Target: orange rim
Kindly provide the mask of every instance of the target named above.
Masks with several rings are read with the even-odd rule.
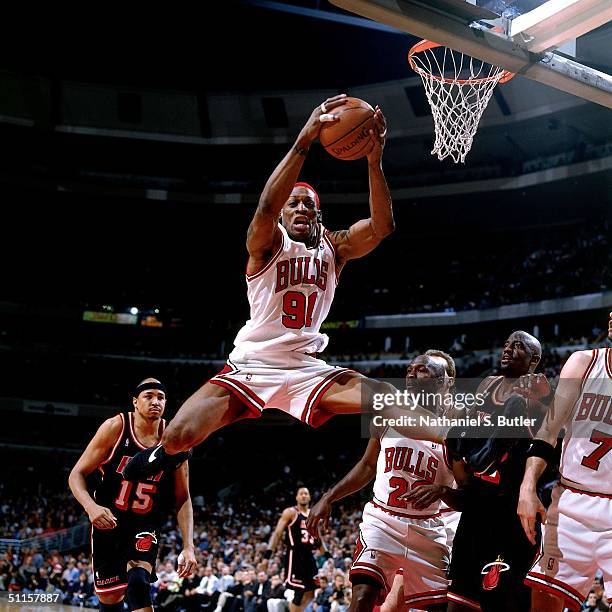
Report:
[[[453,79],[435,75],[417,65],[414,59],[414,55],[431,49],[444,46],[443,45],[424,39],[414,45],[408,52],[408,63],[414,71],[423,76],[434,79],[441,82],[450,84],[457,83],[462,85],[467,84],[477,84],[494,81],[501,83],[506,83],[516,75],[516,74],[502,69],[501,76],[492,76],[480,78],[468,79]]]

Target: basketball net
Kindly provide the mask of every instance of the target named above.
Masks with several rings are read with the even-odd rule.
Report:
[[[470,150],[482,115],[497,84],[507,82],[515,75],[496,66],[427,40],[422,40],[411,48],[408,57],[409,64],[421,77],[434,120],[435,132],[435,142],[431,153],[436,155],[440,161],[450,156],[455,163],[464,162],[467,154]]]

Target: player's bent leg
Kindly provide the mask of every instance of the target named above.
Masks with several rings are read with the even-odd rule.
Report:
[[[318,409],[334,414],[357,414],[363,411],[370,411],[372,407],[373,394],[378,393],[392,392],[395,388],[388,384],[362,375],[352,371],[348,371],[337,379],[325,392],[318,405]]]
[[[305,591],[301,589],[295,589],[294,597],[289,607],[291,612],[301,612],[307,607],[308,603],[312,600],[313,596],[313,591]]]
[[[99,604],[99,609],[103,612],[123,612],[124,604],[123,602],[125,594],[125,590],[121,590],[113,593],[98,594]]]
[[[127,582],[126,597],[132,612],[136,612],[140,611],[147,612],[152,612],[151,588],[150,581],[152,566],[148,562],[142,561],[128,561]]]
[[[185,401],[164,432],[162,438],[162,444],[166,452],[172,455],[193,448],[202,442],[213,432],[238,420],[246,418],[252,418],[253,414],[246,408],[244,404],[229,391],[221,386],[208,382]]]
[[[208,382],[185,401],[162,435],[161,444],[137,453],[125,466],[122,475],[128,481],[142,480],[163,470],[172,470],[189,458],[189,450],[201,442],[217,429],[241,419],[254,416],[231,392],[217,385]]]
[[[531,612],[563,612],[565,607],[565,603],[563,599],[555,595],[534,589],[532,590],[531,605]]]
[[[351,604],[350,603],[349,612],[371,612],[377,604],[383,594],[380,586],[367,583],[353,584]]]

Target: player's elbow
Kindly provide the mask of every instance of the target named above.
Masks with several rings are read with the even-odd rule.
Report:
[[[375,235],[378,241],[382,241],[385,238],[391,235],[395,230],[395,221],[391,218],[381,223],[377,223],[374,229]]]

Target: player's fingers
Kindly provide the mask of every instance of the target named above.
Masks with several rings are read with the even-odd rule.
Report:
[[[532,533],[532,527],[530,526],[530,522],[527,516],[523,515],[519,515],[522,527],[525,535],[532,544],[535,544],[534,539]]]
[[[340,117],[339,116],[328,113],[324,113],[319,116],[319,120],[321,123],[334,122],[339,121]]]
[[[540,506],[540,507],[537,512],[540,518],[540,522],[545,525],[547,518],[547,513],[543,506]]]
[[[341,94],[336,96],[328,98],[324,103],[324,107],[328,109],[335,108],[344,104],[346,100],[346,94]]]

